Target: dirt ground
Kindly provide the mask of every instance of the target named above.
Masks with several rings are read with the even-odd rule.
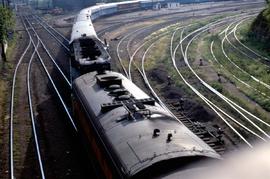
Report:
[[[32,91],[34,91],[33,95],[36,123],[45,172],[47,178],[73,178],[89,178],[93,172],[84,152],[82,144],[75,133],[71,129],[67,118],[56,98],[52,87],[39,62],[36,57],[32,66],[31,79]],[[14,156],[15,178],[40,178],[40,175],[32,131],[31,123],[30,119],[26,86],[26,72],[31,53],[27,53],[19,69],[18,74],[16,89],[14,125]],[[0,125],[0,132],[1,136],[0,141],[0,178],[8,178],[9,174],[9,114],[10,96],[11,82],[13,73],[13,69],[28,43],[28,38],[25,31],[22,31],[23,27],[19,18],[17,20],[18,37],[16,45],[14,48],[14,53],[11,54],[8,63],[1,65],[1,76],[6,80],[4,94],[1,98],[1,102]],[[60,46],[48,44],[48,41],[53,41],[47,37],[47,45],[56,49],[52,55],[59,59],[64,60],[66,54],[61,50],[57,50]],[[71,30],[69,27],[63,30],[67,33]],[[50,67],[51,72],[56,69]],[[29,49],[33,50],[33,46]]]

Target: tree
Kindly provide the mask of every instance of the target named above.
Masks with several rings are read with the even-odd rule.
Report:
[[[8,8],[1,6],[0,7],[0,40],[2,52],[2,54],[1,54],[4,61],[6,61],[6,55],[4,49],[6,41],[7,43],[8,34],[14,26],[15,23],[12,11]]]

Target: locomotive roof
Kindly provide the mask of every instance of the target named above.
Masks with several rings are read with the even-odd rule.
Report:
[[[71,43],[75,40],[80,38],[84,36],[90,37],[95,39],[99,39],[98,38],[95,31],[92,23],[90,19],[89,21],[79,21],[74,24],[72,30],[70,43]]]
[[[133,97],[132,101],[149,99],[149,96],[121,74],[113,72],[106,72],[106,74],[98,75],[95,72],[84,75],[76,79],[73,86],[77,95],[83,103],[84,107],[89,113],[92,119],[99,123],[100,129],[106,137],[111,149],[117,157],[121,161],[122,169],[127,175],[132,176],[152,165],[156,163],[173,159],[190,156],[203,156],[215,158],[219,158],[218,154],[204,142],[183,125],[175,119],[166,111],[157,104],[145,103],[145,108],[151,112],[150,118],[130,118],[127,107],[123,105],[118,106],[102,112],[102,106],[117,103],[114,96],[110,96],[107,87],[102,86],[98,81],[104,77],[107,79],[113,79],[117,78],[121,80],[121,84],[122,88],[130,92]],[[159,135],[153,135],[155,130]],[[168,135],[171,135],[171,140],[168,140]]]

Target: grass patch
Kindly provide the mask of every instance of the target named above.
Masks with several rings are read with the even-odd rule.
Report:
[[[250,31],[253,20],[249,20],[244,23],[241,24],[238,28],[236,32],[237,36],[241,42],[253,50],[257,53],[261,55],[270,59],[270,53],[269,49],[265,46],[265,43],[263,43],[259,40],[254,37]]]
[[[231,65],[231,63],[226,60],[222,52],[220,47],[221,43],[221,39],[217,35],[213,35],[209,34],[206,38],[202,39],[204,42],[203,48],[201,50],[203,58],[207,59],[209,63],[213,66],[213,68],[216,72],[220,74],[248,97],[249,99],[254,101],[260,105],[264,109],[267,111],[270,111],[270,101],[264,97],[256,91],[247,88],[247,86],[235,79],[233,75],[237,76],[237,77],[260,90],[261,90],[270,95],[269,90],[266,89],[255,83],[248,75],[244,74],[235,67]],[[266,113],[258,108],[258,107],[246,102],[246,100],[232,94],[227,90],[221,84],[217,82],[210,82],[211,86],[221,93],[234,101],[238,104],[259,117],[265,120],[265,121],[269,121],[269,118]],[[248,69],[254,71],[260,75],[261,79],[264,79],[266,76],[265,70],[260,63],[255,62],[251,63],[250,61]],[[241,64],[246,62],[246,60],[239,57],[239,54],[235,54],[235,51],[228,52],[231,59],[236,61]],[[219,62],[226,68],[222,68],[219,64],[215,62],[210,52],[210,45],[213,39],[215,41],[215,45],[213,49],[214,53]]]

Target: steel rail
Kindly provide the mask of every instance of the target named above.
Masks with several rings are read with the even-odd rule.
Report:
[[[229,35],[226,38],[227,42],[236,50],[240,53],[247,57],[247,58],[258,61],[257,59],[251,56],[242,50],[232,43],[230,39],[229,40]],[[255,15],[252,15],[239,21],[236,21],[230,24],[229,26],[231,26],[236,23],[237,23],[233,28],[229,34],[230,34],[233,32],[235,36],[235,31],[238,25],[245,21],[246,21],[254,16]],[[269,68],[269,66],[263,63],[262,64],[262,65]],[[226,28],[225,31],[226,33]],[[242,46],[241,43],[240,45]]]
[[[69,40],[62,34],[53,27],[42,18],[36,15],[35,16],[35,17],[44,23],[51,29],[60,36],[65,40],[63,41],[69,42]]]
[[[235,103],[228,99],[231,103],[235,105],[243,111],[244,111],[249,114],[249,115],[253,117],[257,120],[265,124],[265,125],[269,126],[269,124],[263,121],[256,116],[247,111],[240,106],[239,106]],[[195,31],[192,33],[191,33],[186,37],[190,36],[190,34],[195,34],[193,33],[199,31],[197,30]],[[180,42],[181,44],[183,40],[186,40],[184,39]],[[174,54],[174,56],[176,52],[175,50]],[[217,91],[214,89],[213,89],[213,90]],[[216,22],[218,22],[217,20]],[[205,25],[204,27],[206,27]],[[203,29],[202,27],[201,29]]]
[[[59,39],[49,30],[47,30],[49,29],[40,22],[42,21],[39,21],[36,17],[35,19],[48,33],[59,43],[63,46],[66,51],[70,52],[69,46],[68,48],[60,39]],[[32,17],[34,17],[33,15]]]
[[[229,62],[235,66],[235,67],[248,76],[256,82],[264,86],[269,89],[270,89],[270,85],[255,77],[251,74],[243,69],[238,65],[234,62],[232,60],[227,54],[225,51],[224,47],[224,43],[228,36],[229,35],[233,32],[234,31],[232,31],[228,33],[227,34],[228,30],[228,27],[225,32],[225,35],[223,39],[222,38],[221,48],[224,55]]]
[[[129,33],[125,36],[122,38],[121,39],[117,45],[116,51],[117,53],[118,61],[119,61],[122,68],[124,72],[126,77],[128,77],[128,74],[126,69],[122,61],[124,60],[121,58],[120,51],[120,46],[125,39],[126,39],[133,34],[141,30],[142,29],[144,28],[138,28],[140,29],[136,29],[136,30]]]
[[[38,50],[37,53],[36,51],[39,60],[46,74],[54,89],[64,109],[69,119],[70,123],[71,123],[73,128],[76,132],[78,131],[73,119],[63,99],[55,84],[55,83],[47,69],[39,52]],[[26,17],[28,23],[29,23],[30,26],[34,29],[32,25]],[[40,37],[39,40],[40,41],[41,41]],[[34,46],[36,47],[35,43]]]
[[[213,58],[220,67],[220,68],[224,69],[227,73],[231,74],[235,79],[244,85],[248,88],[249,88],[257,92],[270,100],[270,97],[268,96],[263,92],[254,87],[243,81],[237,77],[223,66],[219,61],[215,55],[214,52],[213,48],[214,44],[214,39],[211,43],[210,47],[210,51]]]
[[[148,48],[145,52],[142,58],[142,69],[141,71],[137,65],[136,66],[136,67],[142,77],[144,82],[151,92],[151,94],[155,97],[153,98],[157,99],[162,108],[164,109],[172,115],[176,120],[182,124],[183,124],[168,108],[162,101],[155,92],[151,86],[147,78],[144,68],[144,60],[147,53],[151,48],[159,39],[158,39],[159,37],[164,35],[164,36],[168,34],[167,32],[161,34],[156,37],[149,39],[151,40],[155,39],[153,43]],[[133,33],[131,33],[127,36],[129,36]],[[138,29],[141,30],[146,30],[144,29]],[[129,47],[130,46],[127,46],[127,50]],[[176,24],[172,24],[174,25],[178,24],[177,22]]]
[[[22,18],[22,22],[27,32],[29,39],[29,43],[26,49],[19,60],[19,61],[16,66],[13,80],[12,91],[11,110],[11,119],[12,117],[11,124],[12,128],[11,126],[10,132],[11,136],[10,146],[10,168],[11,172],[10,174],[10,178],[13,179],[15,178],[14,172],[14,168],[13,149],[13,130],[14,104],[14,97],[16,80],[17,72],[20,65],[26,53],[31,45],[31,44],[34,45],[34,43],[29,31],[29,29],[33,29],[31,28],[27,28],[25,23],[23,19]],[[39,165],[40,170],[42,179],[45,179],[43,165],[40,153],[40,149],[37,134],[34,119],[33,111],[33,107],[31,98],[30,83],[29,79],[30,71],[30,67],[36,51],[37,49],[35,48],[32,54],[28,64],[27,75],[27,89],[29,106],[31,119],[32,131],[34,136],[35,146],[37,154]]]
[[[243,43],[241,42],[237,36],[236,32],[238,27],[243,21],[241,22],[235,26],[234,32],[234,36],[235,38],[239,43],[240,44],[245,48],[254,54],[263,59],[269,61],[269,58],[266,57],[261,55],[262,54],[260,54],[256,52],[252,49],[247,46]]]
[[[44,179],[46,178],[44,173],[44,169],[42,159],[40,152],[40,150],[37,133],[34,114],[32,100],[32,93],[30,83],[30,78],[31,68],[32,62],[38,47],[40,43],[39,44],[39,40],[37,44],[37,45],[33,54],[32,55],[28,64],[27,75],[27,85],[28,99],[30,111],[30,114],[32,127],[34,138],[36,150],[38,158],[39,165],[41,174],[41,178]],[[31,42],[34,46],[34,42],[30,34],[29,30],[27,30],[27,32],[30,37]]]
[[[71,89],[72,84],[71,86],[71,83],[66,76],[57,63],[53,57],[44,43],[34,28],[33,26],[33,29],[42,46],[44,50],[45,50],[47,54],[50,58],[50,59],[53,63],[61,75],[64,79],[65,81],[69,86]],[[29,19],[26,20],[30,23]]]
[[[150,90],[152,95],[153,95],[158,101],[160,105],[162,106],[166,111],[168,111],[177,121],[180,122],[181,124],[184,124],[166,106],[162,101],[155,92],[151,86],[148,80],[147,75],[146,76],[145,69],[144,69],[144,61],[145,61],[145,57],[146,57],[146,55],[150,49],[152,48],[155,43],[159,40],[159,39],[155,42],[150,45],[145,52],[142,59],[142,68],[143,77],[146,84]],[[212,103],[212,106],[209,107],[212,107],[214,111],[217,111],[212,107],[213,106],[220,110],[222,113],[224,113],[225,115],[228,116],[231,120],[234,120],[236,124],[236,123],[241,126],[246,130],[250,132],[256,136],[262,139],[262,140],[265,140],[262,138],[259,135],[252,131],[253,131],[243,125],[241,123],[236,120]],[[247,141],[243,138],[244,141],[246,142],[249,146],[252,147]],[[209,101],[207,101],[207,99],[204,99],[206,103],[211,103],[211,101],[209,102]],[[225,120],[224,118],[218,113],[219,116]],[[174,32],[173,37],[174,37],[175,33],[177,30]],[[172,42],[173,40],[171,41],[171,45],[172,45]],[[204,98],[204,97],[201,97]]]
[[[67,52],[71,52],[70,51],[69,47],[68,48],[66,44],[65,46],[65,44],[61,42],[61,40],[57,38],[53,33],[52,35],[52,32],[42,24],[42,22],[44,23],[51,29],[55,32],[62,38],[68,43],[68,46],[69,46],[69,40],[54,28],[48,24],[45,20],[42,20],[39,16],[35,16],[36,20],[40,19],[39,23],[55,40],[56,38],[56,40]],[[72,80],[73,78],[72,73],[71,58],[69,58],[69,68],[70,66],[69,70],[70,76],[69,74],[70,81],[69,83],[67,79],[65,79],[69,84],[69,85],[72,89]],[[60,73],[62,73],[61,71]],[[42,43],[43,45],[43,42]]]
[[[147,40],[143,43],[135,50],[131,56],[129,61],[128,72],[128,77],[132,82],[131,72],[131,68],[132,64],[135,65],[135,66],[139,71],[142,75],[142,72],[141,71],[134,62],[134,58],[135,56],[146,44],[155,39],[163,36],[169,33],[169,32],[166,31],[162,33],[157,35],[158,36],[154,36],[154,37]]]
[[[270,127],[270,124],[267,123],[256,116],[247,111],[246,111],[241,107],[238,106],[238,108],[242,110],[243,111],[244,111],[248,114],[254,118],[258,121],[259,121],[269,127]],[[225,32],[226,34],[226,31]]]
[[[171,52],[171,59],[174,67],[176,71],[186,85],[198,96],[216,113],[225,123],[226,125],[236,133],[236,135],[240,137],[240,139],[244,141],[248,146],[252,148],[253,147],[238,131],[222,116],[217,110],[223,111],[220,108],[215,105],[209,100],[205,97],[195,88],[187,81],[181,73],[177,66],[175,58],[175,55],[176,51],[182,43],[183,41],[182,37],[180,41],[178,44],[175,48],[173,52],[172,54]],[[182,49],[181,51],[183,51]]]
[[[163,108],[172,115],[182,124],[183,124],[169,109],[165,104],[160,98],[152,87],[150,83],[146,74],[145,67],[145,59],[147,54],[150,50],[160,39],[156,39],[145,51],[144,53],[141,62],[142,60],[141,66],[143,77],[143,78],[145,82],[145,83],[151,92],[151,93],[155,98],[156,99],[157,99],[162,108]],[[178,27],[180,28],[176,28],[179,29],[184,28],[182,27]]]
[[[14,173],[14,166],[13,149],[13,132],[14,114],[14,106],[15,90],[17,74],[19,68],[25,56],[31,45],[31,43],[30,36],[28,36],[29,41],[28,44],[17,63],[13,74],[12,86],[11,93],[10,113],[10,127],[9,125],[10,131],[10,135],[9,133],[10,141],[9,139],[10,147],[10,155],[10,178],[13,179],[15,178]],[[23,28],[27,29],[27,27],[25,27]],[[24,20],[22,19],[21,19],[22,21]]]
[[[184,40],[188,37],[197,32],[200,30],[204,29],[204,28],[209,26],[209,24],[205,26],[196,30],[192,33],[191,33],[184,38],[184,39],[180,40],[180,42],[175,49],[175,50],[171,56],[173,63],[174,66],[177,72],[185,83],[201,98],[215,111],[218,116],[222,118],[225,123],[242,139],[245,143],[251,147],[253,146],[248,142],[247,141],[241,134],[228,123],[226,119],[221,116],[213,107],[209,102],[211,102],[207,99],[203,97],[205,96],[202,95],[186,81],[182,75],[180,71],[179,71],[175,61],[175,57],[176,51],[181,43],[181,46],[183,41]],[[220,23],[220,21],[216,21],[216,23]],[[222,20],[227,19],[229,18],[225,18]],[[212,24],[214,23],[209,23]]]
[[[237,23],[228,34],[226,37],[226,40],[229,44],[230,45],[236,50],[240,53],[247,57],[249,59],[255,60],[260,62],[261,63],[259,60],[249,55],[245,52],[239,48],[234,45],[229,38],[229,37],[233,32],[235,35],[235,30],[238,25],[243,22],[254,16],[255,15],[251,15],[239,21],[235,21],[230,24],[224,31],[225,34],[227,34],[227,32],[230,28],[230,27],[236,23]],[[262,64],[263,66],[269,68],[269,66],[263,63]]]
[[[193,41],[196,38],[207,30],[209,29],[205,29],[200,32],[193,37],[192,38],[188,43],[185,50],[184,56],[184,60],[186,64],[194,75],[195,75],[200,82],[211,91],[222,99],[228,104],[243,117],[250,123],[267,137],[270,138],[270,136],[262,129],[252,121],[240,111],[235,107],[241,107],[234,102],[222,94],[212,87],[202,79],[199,76],[193,69],[190,65],[188,61],[188,59],[187,55],[188,49],[190,45]],[[244,110],[244,112],[250,113],[246,111],[248,110]]]
[[[122,26],[120,25],[125,24],[127,23],[116,23],[118,24],[111,25],[105,28],[101,29],[98,31],[97,30],[97,35],[100,36],[107,33],[105,32],[108,31],[108,30],[118,26]]]
[[[142,74],[141,74],[143,78],[144,82],[150,91],[151,93],[158,102],[162,108],[168,112],[172,117],[182,125],[184,125],[182,121],[169,110],[169,109],[163,102],[159,97],[152,87],[149,81],[145,71],[145,59],[147,54],[161,38],[166,37],[164,36],[160,38],[154,40],[151,45],[149,45],[147,49],[144,52],[141,61],[141,68]],[[213,152],[210,150],[205,150],[202,152]],[[182,27],[178,27],[177,29],[173,34],[179,29],[184,28]],[[189,26],[192,24],[188,25]]]

